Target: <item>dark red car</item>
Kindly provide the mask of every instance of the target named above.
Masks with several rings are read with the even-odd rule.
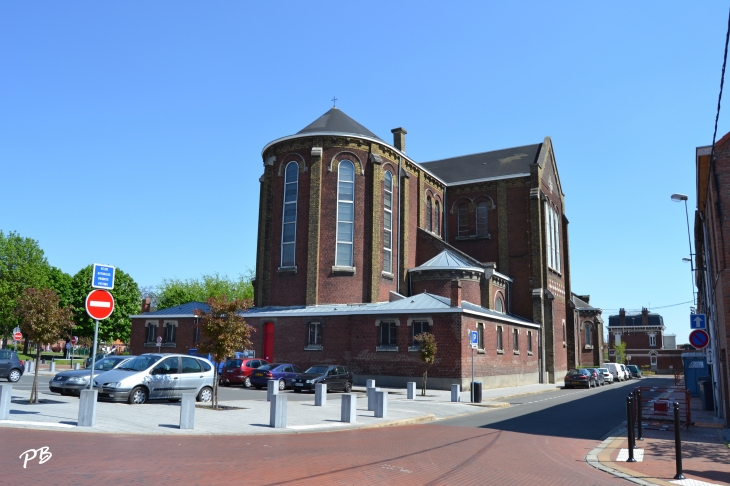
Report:
[[[235,384],[241,384],[246,388],[251,387],[250,375],[253,371],[263,365],[268,364],[267,360],[252,358],[235,358],[227,361],[222,369],[219,383],[223,386],[229,386]]]

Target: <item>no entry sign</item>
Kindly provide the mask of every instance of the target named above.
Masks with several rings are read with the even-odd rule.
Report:
[[[689,336],[689,340],[691,345],[698,349],[705,348],[709,343],[709,337],[706,331],[698,329],[691,332]]]
[[[112,294],[105,290],[96,289],[90,292],[86,298],[85,307],[87,312],[93,319],[100,320],[106,319],[112,314],[114,307],[114,300]]]
[[[13,337],[15,341],[19,341],[21,340],[23,336],[22,334],[23,333],[17,332],[13,334]]]

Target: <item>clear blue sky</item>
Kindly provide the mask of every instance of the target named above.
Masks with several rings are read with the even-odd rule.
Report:
[[[535,143],[552,136],[566,201],[574,292],[591,294],[591,304],[604,308],[604,318],[621,307],[661,306],[692,300],[690,267],[680,260],[689,253],[684,208],[668,198],[674,192],[686,193],[695,207],[694,148],[711,143],[728,9],[725,2],[472,2],[4,2],[0,3],[0,161],[3,176],[0,227],[38,240],[51,263],[72,274],[93,261],[117,265],[142,285],[156,285],[165,277],[187,278],[215,272],[236,276],[254,267],[261,150],[269,141],[298,131],[329,109],[336,94],[340,108],[384,139],[391,140],[390,128],[402,126],[408,130],[408,154],[420,161]],[[689,305],[657,309],[681,342],[687,341]],[[730,129],[722,114],[718,138]]]

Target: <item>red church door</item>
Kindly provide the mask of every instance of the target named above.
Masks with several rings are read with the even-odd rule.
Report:
[[[274,322],[266,322],[264,326],[263,351],[263,358],[269,362],[269,363],[273,363],[274,343]]]

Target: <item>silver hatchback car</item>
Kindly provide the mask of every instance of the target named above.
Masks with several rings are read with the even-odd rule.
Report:
[[[94,379],[94,385],[98,392],[99,398],[114,401],[126,401],[131,404],[141,404],[151,399],[163,399],[173,402],[180,401],[184,392],[194,392],[198,401],[211,402],[214,378],[213,364],[204,358],[175,354],[143,354]]]

